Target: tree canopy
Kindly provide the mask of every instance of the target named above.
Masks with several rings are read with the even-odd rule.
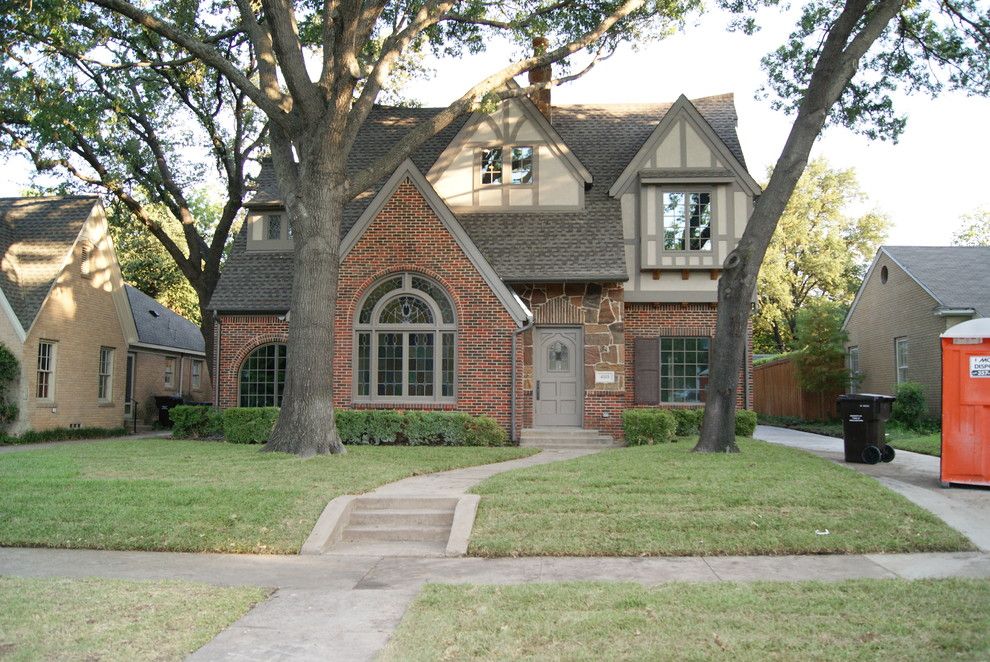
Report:
[[[760,272],[758,284],[758,309],[754,317],[754,351],[760,353],[780,353],[796,349],[793,344],[799,309],[818,298],[849,305],[858,288],[866,267],[885,238],[890,223],[885,216],[876,211],[854,216],[851,207],[866,204],[867,197],[860,188],[854,169],[833,169],[823,157],[810,162],[797,184],[778,223]]]
[[[980,209],[972,213],[963,215],[962,219],[963,223],[963,227],[954,234],[952,243],[955,245],[966,246],[990,246],[990,209]]]

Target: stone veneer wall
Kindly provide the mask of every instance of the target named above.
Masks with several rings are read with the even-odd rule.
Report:
[[[538,283],[514,285],[515,291],[533,313],[535,324],[539,326],[582,326],[584,340],[584,427],[621,438],[621,411],[624,405],[627,379],[625,361],[623,288],[621,283]],[[519,404],[524,426],[531,427],[533,423],[533,390],[534,384],[533,331],[522,333],[523,359],[522,400]],[[616,373],[616,381],[612,384],[595,384],[595,371],[611,371]]]
[[[718,306],[713,303],[625,303],[625,347],[627,383],[625,407],[635,407],[635,390],[634,370],[635,360],[635,339],[639,337],[658,337],[681,336],[714,337]],[[747,391],[747,386],[752,384],[752,323],[750,319],[747,337],[746,371],[740,370],[739,388],[737,392],[737,406],[741,408],[751,407],[751,385]],[[659,405],[670,407],[696,407],[699,405]]]

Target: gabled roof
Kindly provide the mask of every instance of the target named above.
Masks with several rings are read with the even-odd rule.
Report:
[[[585,209],[572,211],[474,212],[454,215],[473,243],[503,281],[623,281],[627,279],[620,201],[608,191],[667,114],[674,103],[640,104],[553,105],[552,126],[564,145],[591,175],[595,184],[585,193]],[[286,311],[289,307],[292,261],[291,253],[247,251],[246,225],[236,239],[209,308],[227,311]],[[352,172],[373,164],[413,127],[433,117],[441,109],[375,107],[362,129],[347,164]],[[738,163],[745,164],[736,131],[737,118],[731,94],[694,99],[691,104]],[[464,115],[410,156],[418,171],[427,173],[470,118]],[[265,207],[282,203],[271,162],[265,162],[255,184],[256,192],[246,207]],[[388,179],[384,179],[345,207],[341,231],[344,237]]]
[[[124,287],[138,337],[138,344],[163,349],[172,349],[201,354],[205,353],[205,342],[200,329],[192,322],[164,306],[128,283]]]
[[[936,304],[935,312],[972,310],[976,317],[990,317],[990,247],[948,246],[881,246],[864,279],[864,285],[869,280],[881,255],[885,254],[933,298]],[[846,317],[847,323],[859,301],[862,285]]]
[[[16,318],[25,332],[31,327],[56,279],[66,264],[72,248],[99,200],[93,196],[55,196],[49,197],[0,198],[0,288]]]
[[[487,260],[483,257],[455,217],[430,184],[411,161],[407,159],[393,174],[377,194],[358,220],[341,241],[340,252],[342,262],[401,183],[407,179],[417,188],[438,218],[512,317],[521,324],[532,317],[520,301],[499,278]]]

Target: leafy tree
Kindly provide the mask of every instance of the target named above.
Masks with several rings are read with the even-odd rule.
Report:
[[[817,299],[809,303],[798,312],[797,317],[795,344],[798,352],[795,358],[798,380],[802,388],[812,393],[828,393],[844,389],[849,379],[849,372],[844,365],[845,353],[845,343],[848,337],[842,326],[847,309],[845,305],[823,299]]]
[[[897,139],[907,120],[895,112],[892,94],[897,90],[935,95],[948,88],[983,95],[990,93],[990,12],[986,3],[973,0],[847,0],[840,2],[807,0],[797,26],[786,43],[763,59],[775,107],[793,113],[793,123],[784,147],[738,245],[725,259],[718,289],[718,313],[704,421],[696,452],[738,452],[734,439],[734,409],[739,377],[738,367],[743,363],[748,318],[759,270],[778,223],[808,161],[813,144],[827,123],[847,126],[871,138]],[[723,0],[723,5],[739,13],[736,25],[750,32],[757,26],[752,11],[761,5],[777,5],[779,0]]]
[[[338,280],[340,227],[344,205],[396,169],[417,147],[465,113],[492,108],[497,100],[533,92],[577,77],[624,41],[665,34],[699,4],[698,0],[507,0],[496,4],[479,0],[326,0],[322,3],[279,0],[236,0],[232,3],[143,2],[138,5],[124,0],[90,0],[91,4],[111,11],[100,19],[110,23],[125,17],[145,29],[148,40],[168,44],[174,58],[185,59],[252,101],[268,119],[275,174],[285,200],[295,242],[286,382],[281,413],[266,449],[308,454],[344,451],[333,422],[331,361],[311,359],[330,352]],[[431,118],[409,129],[386,153],[358,172],[349,172],[346,164],[359,132],[401,59],[424,48],[453,57],[464,51],[482,52],[494,35],[507,35],[527,50],[534,35],[546,38],[538,53],[523,56],[466,87],[461,96]],[[585,67],[561,78],[516,88],[506,85],[512,78],[549,63],[578,58],[583,51]],[[246,72],[240,60],[218,35],[234,34],[237,47],[249,48],[258,67]]]
[[[853,169],[833,169],[823,157],[810,162],[797,184],[780,219],[761,268],[758,283],[759,308],[754,318],[754,349],[759,352],[780,353],[791,350],[800,309],[817,298],[847,304],[851,303],[868,263],[885,237],[889,223],[886,216],[873,212],[860,216],[849,216],[848,206],[865,201],[866,197],[860,189]]]
[[[962,228],[954,235],[952,244],[962,246],[990,246],[990,209],[980,209],[972,213],[963,215],[962,219],[964,224]]]
[[[176,267],[166,267],[167,278],[179,271],[195,293],[195,318],[200,319],[209,352],[212,344],[212,316],[202,314],[219,278],[225,247],[245,196],[245,168],[266,140],[265,117],[250,104],[247,94],[164,39],[113,14],[92,7],[79,0],[36,0],[30,3],[0,0],[0,47],[4,56],[0,66],[0,149],[27,154],[37,170],[60,179],[63,188],[99,193],[154,239]],[[257,65],[240,32],[227,28],[203,37],[216,49],[228,55],[230,66],[245,76],[257,75]],[[170,3],[169,19],[191,30],[197,18],[194,2]],[[201,191],[204,182],[214,182],[223,201],[219,214],[205,219]]]

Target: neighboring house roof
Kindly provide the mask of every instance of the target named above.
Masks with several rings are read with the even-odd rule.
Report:
[[[864,279],[864,284],[869,279],[880,256],[884,253],[936,301],[936,312],[972,310],[976,317],[990,317],[990,247],[950,246],[881,246]],[[859,301],[859,291],[847,315],[846,322],[850,319]]]
[[[70,252],[94,207],[99,204],[98,198],[91,196],[0,198],[0,288],[24,330],[30,329],[57,277],[64,267]]]
[[[620,202],[608,192],[674,103],[647,104],[553,105],[552,127],[592,177],[595,184],[586,192],[584,209],[576,211],[471,212],[455,214],[462,228],[504,282],[553,281],[627,280]],[[288,310],[292,275],[292,253],[246,252],[246,226],[236,237],[225,269],[208,307],[230,311]],[[441,109],[377,107],[372,111],[355,144],[348,165],[352,172],[371,165],[391,148],[411,128],[435,115]],[[731,93],[691,101],[740,164],[745,162],[736,131],[737,118]],[[470,117],[464,115],[417,150],[410,158],[420,172],[428,172]],[[255,184],[256,192],[246,206],[255,208],[282,204],[271,162],[265,162]],[[342,237],[350,230],[388,178],[346,206],[341,229]]]
[[[124,285],[125,290],[137,333],[139,344],[171,349],[201,353],[205,353],[205,342],[200,329],[192,322],[164,306],[154,299],[129,284]]]

